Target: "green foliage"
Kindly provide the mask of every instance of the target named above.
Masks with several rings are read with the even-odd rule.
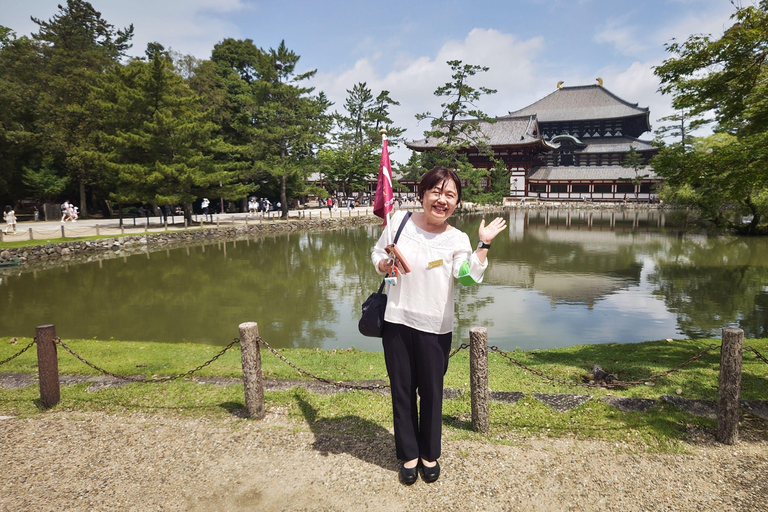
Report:
[[[738,7],[732,17],[733,23],[718,40],[706,35],[693,35],[684,42],[675,41],[665,47],[673,55],[654,70],[661,81],[661,92],[673,95],[673,106],[681,111],[681,142],[664,146],[653,162],[654,169],[668,180],[667,199],[684,201],[700,209],[703,217],[719,225],[742,230],[741,222],[732,222],[732,216],[751,215],[753,219],[744,231],[754,235],[767,213],[763,206],[768,184],[768,174],[764,171],[768,165],[768,80],[768,0],[763,0],[749,7]],[[694,142],[686,137],[684,115],[693,120],[690,125],[700,124],[709,115],[717,124],[716,135]]]
[[[494,94],[496,90],[483,87],[475,88],[469,84],[469,80],[478,73],[489,71],[488,67],[463,63],[459,60],[446,61],[452,71],[451,81],[437,88],[434,92],[435,96],[448,98],[441,104],[442,112],[436,116],[428,112],[415,115],[418,120],[431,119],[431,130],[424,131],[425,137],[439,139],[438,149],[424,158],[423,162],[430,168],[438,165],[456,169],[458,176],[467,183],[463,188],[463,200],[477,201],[486,197],[479,195],[483,192],[479,185],[481,179],[490,177],[491,173],[487,169],[474,168],[467,158],[467,150],[472,147],[482,154],[491,157],[493,153],[487,142],[487,138],[481,129],[481,122],[492,123],[496,121],[474,106],[483,95]]]
[[[149,43],[147,51],[147,61],[136,59],[106,77],[101,93],[104,99],[100,106],[106,119],[105,128],[101,135],[106,151],[103,165],[112,172],[115,182],[114,192],[110,194],[111,199],[121,203],[141,202],[155,205],[184,204],[189,214],[189,205],[201,196],[222,197],[226,199],[236,199],[244,196],[249,188],[238,183],[227,160],[228,145],[214,134],[217,126],[211,121],[209,112],[202,111],[199,99],[175,71],[169,55],[159,43]]]
[[[99,118],[96,113],[91,87],[106,72],[118,65],[119,60],[131,46],[130,41],[133,35],[133,26],[117,30],[101,18],[101,14],[88,2],[81,0],[68,0],[65,7],[59,6],[61,11],[48,21],[31,18],[39,27],[39,32],[33,35],[41,55],[40,78],[42,85],[37,104],[37,133],[46,143],[40,146],[44,153],[52,158],[55,166],[63,174],[69,175],[79,186],[81,215],[88,217],[85,189],[86,184],[97,182],[100,178],[96,149]]]
[[[301,56],[288,49],[283,40],[277,48],[264,53],[259,65],[260,80],[255,82],[257,100],[254,111],[254,141],[259,157],[253,169],[269,172],[280,181],[280,198],[283,219],[288,217],[288,199],[304,190],[289,191],[289,184],[301,182],[314,169],[316,152],[326,141],[326,134],[330,131],[331,117],[325,112],[331,105],[323,93],[312,95],[313,88],[301,86],[303,82],[315,74],[316,70],[298,74],[295,68]]]
[[[35,195],[41,198],[47,202],[52,202],[64,191],[70,180],[70,176],[59,176],[51,166],[50,156],[45,163],[37,170],[24,167],[23,180],[25,186]]]

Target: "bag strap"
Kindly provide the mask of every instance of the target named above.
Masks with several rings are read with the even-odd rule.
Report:
[[[393,244],[397,243],[397,241],[405,225],[413,212],[409,211],[406,214],[399,227],[394,238]],[[377,293],[381,294],[383,290],[385,284],[385,280],[383,280]]]

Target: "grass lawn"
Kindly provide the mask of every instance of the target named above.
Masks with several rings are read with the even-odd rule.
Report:
[[[713,350],[681,370],[655,380],[655,385],[636,385],[625,390],[588,388],[550,381],[515,366],[499,354],[489,353],[489,384],[492,391],[520,391],[527,395],[515,404],[492,402],[490,408],[490,433],[480,435],[471,430],[469,350],[461,350],[451,360],[444,386],[465,391],[458,398],[444,401],[443,412],[446,438],[468,438],[510,443],[532,436],[571,436],[604,439],[661,452],[685,451],[684,440],[691,430],[715,431],[716,421],[691,415],[662,401],[645,413],[622,412],[596,399],[565,413],[556,412],[532,397],[532,393],[558,393],[588,395],[599,398],[607,395],[657,399],[664,395],[678,395],[684,398],[717,401],[720,350]],[[244,406],[243,385],[219,386],[184,379],[163,383],[135,383],[88,392],[89,383],[61,386],[61,401],[54,410],[97,411],[115,414],[137,411],[226,418]],[[676,366],[720,340],[664,340],[635,344],[584,345],[560,349],[507,352],[510,357],[548,376],[575,384],[597,364],[624,381],[642,380]],[[288,391],[266,391],[267,408],[284,407],[295,421],[319,422],[363,434],[381,427],[388,428],[393,420],[389,396],[368,390],[323,395],[296,388]],[[184,373],[210,359],[223,348],[208,345],[84,340],[64,340],[67,345],[87,360],[111,372],[123,375],[172,375]],[[387,380],[383,353],[354,350],[287,349],[279,351],[299,367],[331,381]],[[768,365],[748,350],[743,351],[742,400],[768,400]],[[28,417],[47,413],[39,405],[39,388],[35,385],[13,390],[0,389],[0,414]],[[238,345],[195,374],[204,377],[242,377],[240,351]],[[284,363],[262,348],[264,378],[275,379],[307,379]],[[59,374],[78,375],[99,375],[96,371],[58,347]],[[37,373],[35,346],[0,367],[0,372]],[[13,345],[8,338],[0,338],[0,362],[29,345],[30,338],[21,338]],[[768,422],[745,415],[740,429],[768,438]],[[768,339],[746,340],[745,344],[768,356]]]

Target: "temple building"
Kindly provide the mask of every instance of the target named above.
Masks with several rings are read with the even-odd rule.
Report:
[[[493,152],[493,157],[504,162],[509,173],[509,199],[535,198],[546,200],[638,201],[645,202],[657,199],[652,187],[663,180],[648,166],[637,171],[623,166],[626,155],[633,147],[645,164],[657,152],[650,142],[637,138],[650,130],[649,110],[623,100],[603,87],[602,79],[595,85],[563,87],[561,81],[554,92],[530,105],[489,122],[481,121],[478,126],[483,141]],[[469,162],[477,168],[490,168],[493,164],[490,157],[471,144],[464,150]],[[411,142],[405,145],[414,151],[423,152],[437,149],[441,139],[431,137]]]

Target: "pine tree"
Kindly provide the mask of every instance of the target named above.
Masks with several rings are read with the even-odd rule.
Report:
[[[210,120],[210,112],[202,110],[200,99],[174,70],[171,58],[160,44],[150,43],[147,50],[147,60],[133,59],[125,68],[118,70],[102,89],[105,100],[102,107],[111,125],[102,135],[106,147],[111,149],[107,156],[105,164],[115,177],[115,190],[112,194],[112,199],[122,204],[136,202],[147,203],[157,206],[183,204],[187,219],[191,216],[192,202],[203,196],[236,199],[248,194],[248,188],[238,183],[226,158],[228,146],[221,138],[213,136],[218,126]]]
[[[92,85],[98,81],[102,74],[118,65],[119,60],[131,46],[130,41],[133,35],[133,26],[117,30],[105,21],[89,2],[81,0],[67,0],[66,7],[59,6],[60,12],[48,21],[31,18],[39,27],[39,32],[33,35],[34,40],[40,44],[42,63],[40,79],[43,89],[37,104],[38,135],[46,144],[40,144],[41,151],[51,158],[54,168],[70,176],[79,186],[81,216],[87,217],[86,186],[99,179],[99,169],[94,165],[97,160],[95,135],[99,130],[98,119],[94,114],[94,99],[92,95]]]
[[[331,118],[326,112],[331,104],[323,94],[312,95],[313,88],[301,86],[302,82],[313,76],[317,70],[296,74],[296,67],[301,56],[288,49],[283,40],[277,48],[263,53],[259,70],[259,79],[255,82],[257,93],[254,114],[254,144],[257,148],[258,156],[254,166],[256,170],[268,173],[278,180],[282,215],[284,219],[288,217],[288,199],[294,195],[289,189],[292,184],[303,187],[304,178],[315,168],[317,151],[327,140],[326,136],[331,126]]]

